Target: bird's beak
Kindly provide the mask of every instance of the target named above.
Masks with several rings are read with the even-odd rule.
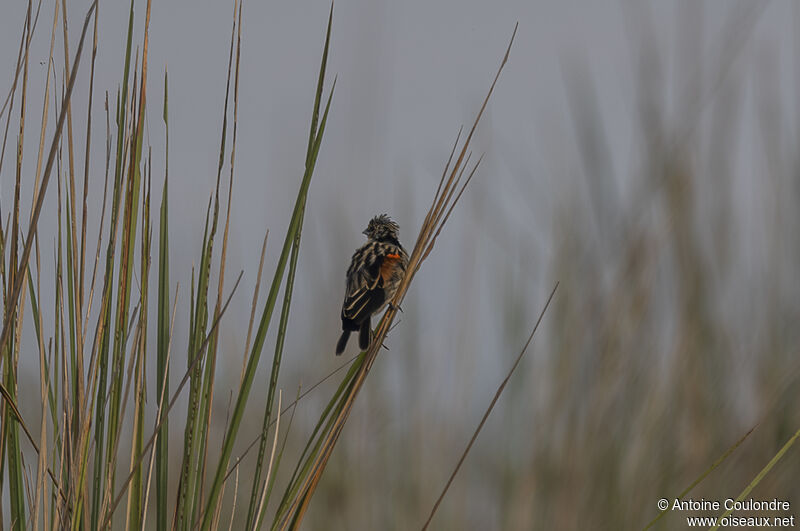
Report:
[[[366,229],[362,231],[362,234],[366,236],[367,234],[368,236],[368,230]]]

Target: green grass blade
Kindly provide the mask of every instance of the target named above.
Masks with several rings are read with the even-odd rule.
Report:
[[[139,323],[139,343],[136,349],[137,357],[134,377],[135,381],[134,419],[132,439],[131,462],[130,467],[135,472],[128,492],[129,496],[127,523],[128,529],[139,529],[141,525],[142,512],[144,504],[143,495],[143,469],[135,459],[142,453],[143,441],[144,437],[143,432],[145,408],[145,396],[146,380],[145,376],[148,312],[150,241],[151,230],[150,221],[150,181],[148,173],[143,205],[141,248],[141,283]]]
[[[69,191],[69,187],[65,187],[65,196],[66,202],[64,226],[66,231],[65,239],[66,257],[66,276],[67,296],[69,356],[71,366],[76,369],[79,365],[77,358],[76,343],[76,332],[75,328],[76,320],[76,299],[73,287],[73,281],[75,273],[73,265],[74,248],[73,247],[73,234],[74,228],[68,214],[71,210],[72,198]],[[71,381],[73,396],[78,396],[79,379],[83,376],[73,369]],[[75,408],[74,414],[72,419],[73,427],[77,425],[78,419],[78,408]],[[78,308],[77,313],[81,312]]]
[[[138,111],[132,117],[132,135],[130,139],[130,157],[125,195],[125,204],[119,278],[118,283],[117,322],[115,333],[114,354],[112,369],[114,376],[111,383],[110,401],[109,428],[107,439],[109,456],[112,448],[117,448],[121,417],[121,406],[123,383],[123,369],[125,365],[126,335],[124,330],[128,320],[133,272],[140,190],[142,186],[142,173],[141,168],[147,86],[147,70],[150,8],[151,2],[148,0],[145,17],[141,73],[139,81],[138,108],[133,104],[132,109]],[[113,498],[114,490],[115,464],[109,462],[107,471],[110,482],[109,499]],[[136,96],[136,82],[134,82],[133,100]],[[149,236],[143,233],[142,240]]]
[[[141,145],[143,131],[142,127],[137,127],[137,132],[131,140],[133,144],[130,151],[131,158],[125,190],[124,199],[125,206],[123,216],[120,265],[117,286],[117,310],[112,365],[112,376],[110,392],[110,407],[108,412],[109,424],[106,449],[107,455],[106,471],[112,486],[110,491],[112,496],[114,491],[115,465],[111,460],[111,452],[117,445],[119,429],[121,422],[121,405],[123,388],[128,318],[130,309],[130,297],[134,264],[134,247],[136,238],[141,175],[140,169]]]
[[[317,130],[319,114],[322,98],[328,58],[329,48],[332,27],[333,5],[333,1],[330,7],[328,23],[326,31],[326,36],[315,95],[314,105],[307,149],[306,165],[310,165],[312,155],[314,142],[318,134]]]
[[[20,445],[17,419],[12,413],[6,402],[4,402],[4,408],[3,421],[5,428],[3,435],[8,468],[10,517],[14,529],[24,530],[27,516],[25,508],[25,491],[23,483],[23,468],[21,460],[22,451]],[[16,376],[15,363],[12,359],[15,343],[14,339],[16,330],[16,319],[12,319],[9,338],[3,351],[4,362],[4,383],[10,399],[15,402],[17,398],[16,389]],[[14,276],[9,277],[13,280]]]
[[[272,367],[260,442],[250,499],[246,527],[251,528],[253,524],[254,515],[256,508],[259,504],[261,476],[266,454],[268,428],[272,414],[287,325],[300,242],[304,215],[306,198],[303,196],[300,211],[300,221],[292,246],[290,264],[281,313]],[[325,40],[316,90],[308,141],[306,160],[307,167],[313,164],[314,156],[313,150],[316,138],[321,134],[317,130],[320,106],[322,101],[325,75],[327,64],[332,26],[333,4],[331,4]],[[263,517],[263,512],[258,518],[259,526]],[[269,502],[267,497],[263,506]]]
[[[203,370],[203,352],[197,350],[205,335],[206,321],[208,315],[207,306],[208,279],[210,264],[209,216],[211,206],[210,201],[207,208],[201,258],[196,289],[196,299],[193,295],[193,312],[189,343],[188,360],[189,367],[194,366],[191,375],[187,417],[184,430],[184,442],[181,477],[176,514],[176,529],[188,528],[194,499],[197,446],[198,423]],[[194,364],[194,356],[201,357],[200,361]],[[194,282],[192,288],[195,294]]]
[[[124,163],[124,150],[126,130],[128,84],[133,32],[134,8],[134,0],[131,0],[129,12],[125,57],[123,65],[123,77],[121,92],[117,94],[116,118],[117,132],[117,140],[114,177],[114,188],[109,242],[107,247],[105,276],[103,293],[104,306],[101,312],[102,328],[101,347],[99,360],[99,372],[96,401],[95,444],[95,458],[94,477],[92,489],[92,504],[91,527],[96,530],[100,516],[99,512],[104,492],[103,483],[105,472],[110,465],[104,460],[106,413],[106,390],[108,375],[108,358],[110,345],[111,301],[113,291],[114,257],[121,191],[122,174]],[[113,444],[113,435],[109,435],[108,441],[109,455]],[[115,433],[114,425],[109,420],[109,434]]]
[[[165,69],[164,84],[163,118],[165,125],[166,135],[165,174],[160,214],[159,265],[157,333],[157,346],[156,385],[158,397],[169,396],[169,381],[167,361],[170,322],[169,281],[168,193],[169,143],[168,99],[168,77]],[[159,435],[156,445],[156,526],[158,531],[166,531],[168,514],[167,507],[169,457],[168,448],[168,434],[167,418],[163,428],[164,436]]]
[[[289,268],[280,318],[272,369],[268,391],[268,398],[263,421],[261,441],[260,442],[251,494],[250,505],[248,510],[247,529],[252,528],[256,508],[261,504],[262,510],[257,518],[259,529],[263,518],[263,509],[270,500],[267,496],[262,505],[260,501],[260,487],[262,470],[265,463],[268,430],[272,413],[279,369],[281,362],[291,301],[292,291],[299,251],[299,247],[302,231],[302,219],[304,215],[305,207],[301,211],[301,223],[292,247]],[[276,464],[274,464],[272,473],[277,474]]]
[[[233,412],[230,425],[225,435],[220,458],[206,505],[206,507],[214,507],[221,491],[229,460],[238,431],[258,364],[280,286],[293,242],[300,224],[302,207],[306,197],[321,143],[335,85],[334,80],[319,131],[314,143],[310,164],[307,164],[295,204],[291,221],[284,242],[278,264],[263,312],[244,376]],[[204,531],[209,530],[213,519],[213,511],[206,511],[202,525]]]
[[[205,361],[202,396],[198,421],[198,460],[192,504],[193,521],[198,518],[201,507],[205,481],[208,452],[208,443],[213,405],[214,385],[218,347],[219,331],[215,329],[211,335]],[[208,252],[208,264],[210,270],[211,262],[211,250],[217,233],[220,202],[220,188],[222,172],[224,165],[228,131],[229,102],[232,84],[231,77],[234,61],[234,50],[236,49],[236,90],[234,94],[234,109],[238,106],[239,49],[235,48],[237,24],[237,7],[239,12],[239,24],[241,20],[241,3],[235,0],[233,4],[232,21],[225,94],[223,105],[220,146],[217,169],[212,230]],[[225,274],[225,266],[227,254],[227,237],[229,233],[236,137],[236,110],[234,110],[229,188],[228,201],[219,264],[217,300],[214,309],[214,318],[218,318],[221,305]],[[206,510],[216,510],[216,508],[206,508]]]

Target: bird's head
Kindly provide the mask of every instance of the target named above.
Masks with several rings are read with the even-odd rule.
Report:
[[[385,214],[382,214],[370,220],[367,227],[363,232],[368,238],[379,241],[389,240],[393,240],[397,241],[399,238],[399,226]]]

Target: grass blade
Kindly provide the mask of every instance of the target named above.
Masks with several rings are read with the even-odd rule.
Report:
[[[291,299],[302,232],[302,226],[305,210],[306,198],[303,196],[300,211],[300,222],[292,245],[290,262],[279,324],[273,361],[262,428],[262,433],[251,492],[250,502],[246,527],[260,526],[263,512],[258,516],[258,522],[254,524],[254,519],[257,505],[264,505],[263,500],[260,500],[259,487],[265,455],[268,431],[272,414],[274,401],[289,315]],[[332,26],[333,4],[331,4],[325,41],[318,79],[310,128],[306,159],[306,166],[313,165],[313,151],[315,140],[321,133],[317,128],[323,93],[324,82],[327,64]]]
[[[157,329],[157,351],[156,374],[157,397],[169,396],[169,380],[167,360],[170,333],[169,328],[169,259],[168,198],[169,158],[168,84],[168,77],[165,69],[164,85],[163,118],[166,132],[165,161],[165,173],[160,214],[158,302]],[[167,507],[169,455],[169,442],[167,436],[160,436],[156,443],[155,462],[156,470],[156,526],[159,531],[166,531],[168,514]],[[165,419],[164,433],[168,433],[168,427]]]
[[[537,320],[529,337],[503,381],[501,383],[488,407],[456,465],[440,495],[436,501],[427,520],[422,527],[423,531],[428,528],[436,512],[454,479],[461,466],[499,398],[528,348],[557,290],[560,283],[556,282]]]
[[[744,490],[737,497],[733,502],[739,502],[749,495],[752,491],[771,470],[774,466],[794,444],[800,437],[800,430],[797,430],[794,434],[781,448],[762,469]],[[711,531],[716,531],[719,527],[719,522],[728,516],[733,512],[733,504],[722,516],[717,519],[718,523],[711,528]]]
[[[302,208],[307,194],[322,139],[335,86],[335,79],[327,101],[324,114],[312,150],[312,156],[306,166],[289,227],[284,242],[282,250],[254,342],[234,409],[230,425],[224,439],[220,458],[207,502],[206,507],[214,506],[221,490],[233,446],[243,415],[274,308],[283,275],[293,242],[296,237],[301,221]],[[202,526],[203,531],[210,529],[213,516],[212,511],[206,511]]]

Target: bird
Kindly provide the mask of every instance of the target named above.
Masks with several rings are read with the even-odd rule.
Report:
[[[356,250],[346,273],[346,290],[341,312],[342,332],[336,346],[336,356],[340,355],[344,352],[351,332],[359,331],[359,346],[362,351],[369,347],[371,330],[370,323],[372,315],[382,310],[393,298],[405,274],[409,259],[408,255],[399,240],[399,226],[385,213],[372,218],[363,232],[368,241]]]

